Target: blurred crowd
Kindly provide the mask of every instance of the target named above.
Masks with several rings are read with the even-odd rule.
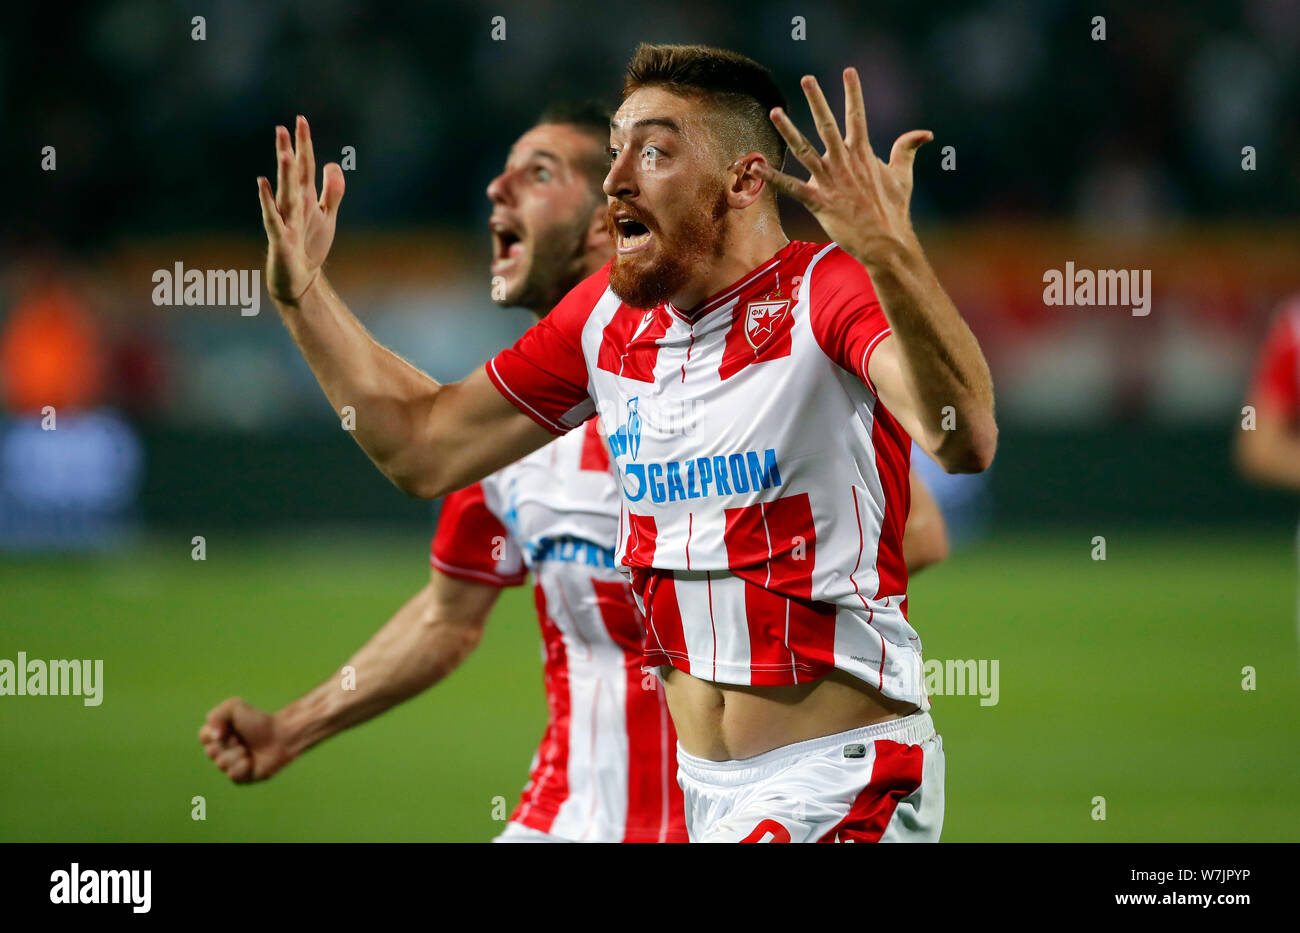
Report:
[[[1183,0],[1173,3],[1064,0],[945,2],[818,0],[806,4],[757,0],[740,6],[692,0],[615,5],[596,0],[404,3],[107,0],[82,9],[34,4],[6,12],[0,91],[11,144],[4,150],[6,177],[32,180],[11,190],[5,225],[9,247],[18,236],[92,248],[119,234],[248,230],[251,176],[272,169],[271,127],[305,111],[313,120],[322,153],[354,146],[359,184],[347,206],[352,223],[467,225],[483,216],[481,191],[514,135],[552,96],[617,97],[623,65],[638,41],[700,41],[730,46],[769,64],[792,95],[805,71],[833,83],[843,65],[861,69],[876,148],[885,148],[898,132],[923,124],[956,149],[956,171],[941,172],[934,152],[918,193],[917,214],[947,222],[1006,217],[1068,217],[1114,229],[1188,218],[1284,217],[1300,208],[1300,5],[1291,0]],[[35,164],[43,146],[57,148],[57,174],[42,179]],[[1254,172],[1241,170],[1245,145],[1257,151]],[[1105,40],[1093,38],[1095,17],[1104,17]],[[204,40],[193,39],[195,16],[203,16]]]
[[[253,178],[274,173],[272,128],[304,112],[312,120],[319,162],[352,154],[331,276],[376,336],[440,379],[457,379],[523,330],[527,316],[493,307],[488,295],[485,187],[517,134],[552,100],[598,97],[616,103],[623,65],[639,41],[712,43],[734,48],[770,65],[793,98],[802,73],[818,74],[838,109],[838,70],[852,64],[863,74],[872,139],[882,156],[897,133],[922,125],[937,135],[918,161],[914,214],[940,274],[987,348],[1006,425],[1087,428],[1136,418],[1179,423],[1222,424],[1240,403],[1254,346],[1278,300],[1300,287],[1296,218],[1300,199],[1300,4],[1293,0],[1188,0],[1176,3],[1052,0],[713,3],[694,0],[612,5],[597,0],[404,3],[109,0],[82,6],[32,4],[8,11],[0,46],[0,102],[9,136],[0,158],[10,184],[0,222],[0,414],[37,416],[42,409],[119,412],[130,422],[256,431],[332,417],[268,301],[257,318],[224,308],[160,308],[151,301],[153,272],[183,261],[188,268],[261,268],[263,243]],[[1153,313],[1044,307],[1041,275],[1071,259],[1096,267],[1153,271]],[[806,216],[791,210],[791,235],[820,238]],[[811,136],[804,103],[795,98],[790,110]]]

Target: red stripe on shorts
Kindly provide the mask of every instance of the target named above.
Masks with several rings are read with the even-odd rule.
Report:
[[[841,821],[817,841],[823,843],[844,841],[861,842],[879,842],[895,812],[899,802],[917,790],[922,784],[924,753],[920,745],[906,745],[888,740],[878,740],[874,742],[875,759],[869,783],[856,797],[848,813]]]

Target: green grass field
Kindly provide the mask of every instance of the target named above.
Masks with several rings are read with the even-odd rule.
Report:
[[[526,590],[513,590],[501,601],[482,646],[460,671],[426,695],[314,750],[263,785],[234,787],[204,757],[195,735],[206,709],[232,693],[273,710],[328,675],[423,581],[426,537],[322,534],[315,543],[209,536],[206,562],[191,561],[188,536],[106,558],[0,561],[0,658],[103,658],[104,703],[86,708],[77,697],[0,697],[0,841],[488,840],[501,826],[491,818],[494,796],[515,803],[544,722],[538,634]],[[1286,535],[1141,534],[1119,530],[1107,534],[1108,561],[1090,560],[1091,533],[1005,538],[973,545],[915,580],[910,611],[930,659],[998,659],[1001,691],[997,705],[981,707],[977,695],[937,697],[933,709],[947,751],[947,840],[1223,841],[1300,839],[1300,648],[1297,644],[1294,551]],[[206,798],[206,822],[190,819],[194,796]],[[1257,690],[1241,689],[1245,665],[1256,670]],[[1106,800],[1106,821],[1090,818],[1098,794]]]

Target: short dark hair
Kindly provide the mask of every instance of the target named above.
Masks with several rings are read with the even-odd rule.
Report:
[[[568,100],[551,102],[541,113],[533,125],[559,125],[570,126],[598,143],[590,159],[583,159],[580,167],[594,188],[594,193],[603,198],[602,186],[609,169],[608,147],[612,109],[599,100]]]
[[[737,122],[736,133],[728,134],[746,151],[761,151],[775,170],[782,168],[787,146],[769,118],[770,110],[776,107],[786,109],[787,101],[769,70],[751,59],[729,50],[701,45],[654,45],[642,43],[637,49],[626,71],[623,89],[624,99],[641,87],[662,86],[678,93],[700,95],[708,98]]]

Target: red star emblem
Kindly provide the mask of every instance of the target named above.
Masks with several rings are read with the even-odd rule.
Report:
[[[747,307],[745,329],[746,337],[753,348],[757,351],[775,332],[777,327],[786,317],[790,302],[786,300],[768,300],[749,303]]]
[[[756,342],[760,342],[771,334],[772,329],[779,318],[779,316],[765,309],[753,318],[753,325],[750,332]]]

